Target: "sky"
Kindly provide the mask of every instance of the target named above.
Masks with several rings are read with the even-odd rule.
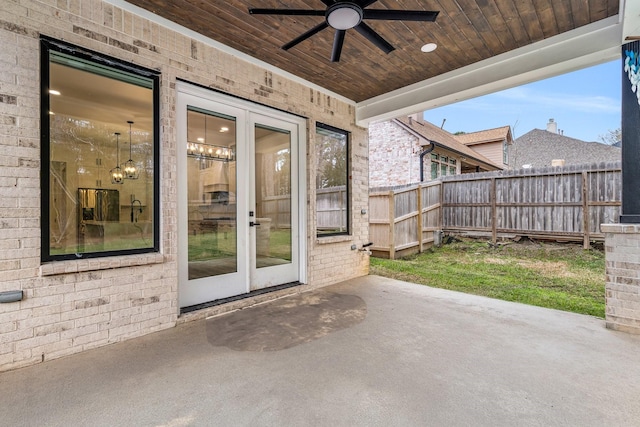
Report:
[[[564,135],[585,141],[595,141],[602,142],[600,136],[621,127],[621,61],[613,61],[599,65],[461,102],[430,110],[424,113],[425,120],[440,127],[445,118],[444,129],[451,133],[462,131],[466,133],[510,125],[514,139],[534,129],[545,129],[549,119],[553,118]]]

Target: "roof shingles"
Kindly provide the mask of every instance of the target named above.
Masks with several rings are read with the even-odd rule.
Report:
[[[507,140],[507,143],[511,143],[510,126],[504,126],[502,127],[474,132],[458,134],[454,136],[458,141],[466,145],[473,145],[482,143]]]
[[[421,122],[407,118],[399,118],[395,120],[409,130],[419,135],[425,139],[434,142],[438,145],[485,164],[491,169],[501,170],[505,167],[497,165],[489,159],[473,150],[460,142],[450,133],[426,121]]]
[[[553,160],[560,159],[564,160],[566,165],[575,165],[621,161],[621,149],[595,142],[587,142],[544,130],[534,129],[514,140],[510,158],[510,166],[516,169],[521,168],[525,165],[531,165],[528,167],[538,167],[551,166]]]

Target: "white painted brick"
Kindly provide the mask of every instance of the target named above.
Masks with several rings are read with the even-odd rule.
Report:
[[[72,354],[73,352],[72,347],[71,349],[73,343],[71,339],[60,340],[58,336],[58,340],[43,344],[39,346],[32,349],[33,354],[45,354],[45,360],[47,360],[65,355]]]
[[[86,335],[94,334],[98,333],[98,323],[93,323],[95,324],[90,324],[82,326],[74,325],[74,327],[60,332],[60,337],[62,340],[71,338],[75,340],[77,338]]]
[[[175,89],[171,87],[177,77],[205,85],[222,78],[230,80],[226,90],[238,96],[309,117],[309,152],[312,157],[315,120],[348,130],[352,133],[353,210],[367,207],[367,130],[353,127],[354,108],[314,91],[314,103],[309,102],[310,89],[273,74],[273,94],[267,99],[254,94],[255,87],[264,80],[264,70],[198,42],[199,60],[193,60],[189,55],[192,40],[126,12],[115,6],[97,1],[22,0],[3,7],[3,19],[25,26],[30,33],[25,37],[0,29],[0,62],[12,65],[8,72],[0,65],[11,85],[2,87],[19,97],[17,105],[0,105],[0,117],[15,117],[0,122],[0,201],[0,275],[5,287],[7,279],[17,280],[28,293],[28,299],[19,304],[17,309],[0,307],[0,321],[7,320],[9,326],[31,321],[39,334],[54,331],[37,339],[61,334],[59,341],[43,343],[26,336],[20,338],[22,348],[12,360],[0,359],[0,370],[39,362],[42,356],[30,350],[42,351],[50,358],[115,342],[172,326],[177,320],[177,227],[175,213],[177,208],[175,118]],[[40,266],[39,111],[39,33],[61,38],[88,48],[151,68],[162,68],[162,147],[161,170],[162,254],[60,262]],[[368,264],[365,257],[354,255],[344,248],[349,245],[343,242],[319,247],[309,244],[308,281],[318,286],[343,280],[366,270]],[[133,42],[131,35],[154,44],[164,56],[141,48],[138,56],[73,33],[72,24],[129,43]],[[366,218],[354,213],[351,218],[353,239],[368,239]],[[310,232],[314,230],[314,201],[313,194],[314,170],[307,173],[309,201],[308,223]],[[108,303],[76,310],[76,303],[107,297]],[[132,307],[132,301],[156,296],[159,302]],[[56,325],[73,322],[74,329],[56,331]],[[8,333],[33,334],[33,329],[16,329]],[[328,255],[332,262],[323,270],[321,260]],[[93,269],[98,276],[87,278],[87,271]],[[145,263],[150,264],[140,267],[122,267]]]
[[[60,319],[63,321],[67,320],[84,319],[100,314],[100,306],[89,307],[82,309],[75,309],[75,304],[73,308],[69,309],[69,311],[62,312],[60,315]]]
[[[48,335],[29,338],[15,342],[15,351],[20,352],[24,350],[33,350],[42,346],[48,344],[59,341],[59,333],[54,333]]]
[[[100,324],[109,320],[110,315],[106,313],[101,313],[93,315],[87,317],[83,317],[75,319],[75,327],[83,327],[89,325],[96,324]]]
[[[57,323],[61,321],[61,314],[52,314],[48,315],[36,317],[31,317],[18,321],[18,325],[19,329],[28,329],[33,328],[39,326],[48,325]]]
[[[92,333],[79,335],[73,338],[73,342],[74,346],[82,346],[84,351],[86,346],[96,342],[101,343],[106,343],[108,336],[108,331],[104,330],[105,331],[99,331]]]

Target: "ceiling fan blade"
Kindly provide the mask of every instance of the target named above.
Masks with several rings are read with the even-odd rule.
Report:
[[[396,49],[389,43],[370,27],[363,22],[362,22],[353,28],[357,31],[380,49],[387,54]]]
[[[248,10],[250,14],[257,15],[273,15],[296,16],[325,16],[326,11],[322,10],[295,9],[279,9],[257,8],[249,8]]]
[[[346,30],[336,30],[335,34],[334,39],[333,47],[331,57],[331,62],[337,62],[339,61],[343,45],[346,33]]]
[[[400,10],[391,10],[369,9],[364,11],[363,19],[382,20],[392,20],[415,21],[434,21],[438,15],[439,12],[435,11],[422,11]]]
[[[293,47],[303,41],[309,38],[320,31],[328,27],[327,21],[325,21],[312,28],[296,38],[282,46],[282,49],[287,50]]]

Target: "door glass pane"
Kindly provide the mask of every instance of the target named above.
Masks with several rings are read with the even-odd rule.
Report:
[[[236,161],[235,157],[236,137],[236,124],[234,118],[215,114],[190,107],[187,113],[187,142],[186,146],[187,166],[188,218],[188,271],[189,279],[193,279],[230,273],[237,271],[237,227],[236,188]]]
[[[257,223],[256,230],[256,268],[260,268],[275,265],[291,263],[292,257],[291,212],[291,137],[290,132],[256,125],[255,130],[255,218],[251,220]]]

